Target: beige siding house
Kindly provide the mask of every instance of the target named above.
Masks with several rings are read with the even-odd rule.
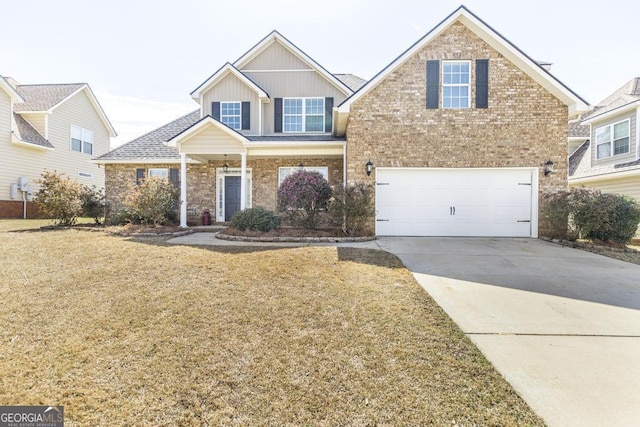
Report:
[[[319,170],[333,186],[366,183],[374,186],[376,214],[370,225],[378,235],[463,236],[538,236],[538,195],[543,189],[567,188],[567,117],[587,110],[586,102],[466,8],[461,6],[367,83],[351,75],[331,74],[276,31],[268,36],[233,63],[227,63],[192,92],[193,99],[200,104],[200,109],[96,159],[106,167],[108,199],[115,205],[124,192],[123,182],[130,182],[161,169],[181,187],[181,225],[197,224],[204,209],[210,209],[217,221],[228,221],[233,213],[253,205],[275,210],[277,187],[286,175],[299,168]]]
[[[110,138],[115,132],[91,90],[87,84],[19,85],[13,80],[0,77],[0,150],[2,161],[0,172],[0,218],[22,218],[25,214],[25,207],[28,218],[36,214],[34,208],[29,201],[37,189],[37,181],[44,170],[60,172],[87,185],[94,185],[99,188],[104,188],[104,170],[90,161],[92,157],[108,151]],[[24,186],[18,185],[25,182]]]
[[[579,141],[582,134],[581,144],[569,155],[569,186],[574,187],[584,187],[596,189],[603,192],[627,195],[640,201],[640,125],[640,77],[635,77],[595,106],[593,110],[581,118],[579,127],[570,123],[570,138]]]

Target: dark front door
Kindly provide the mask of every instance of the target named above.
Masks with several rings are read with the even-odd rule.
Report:
[[[241,177],[237,176],[225,176],[225,221],[230,221],[233,215],[240,210],[241,192]]]

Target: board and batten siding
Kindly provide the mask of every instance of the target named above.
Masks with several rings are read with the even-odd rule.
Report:
[[[37,191],[36,181],[41,178],[43,170],[55,171],[63,173],[85,185],[94,185],[99,188],[104,188],[104,169],[100,168],[96,164],[90,163],[91,159],[107,152],[109,148],[109,132],[99,117],[86,94],[82,91],[56,108],[49,117],[49,142],[54,146],[54,150],[43,150],[22,145],[14,144],[2,137],[2,155],[3,163],[0,169],[0,200],[10,200],[10,183],[17,182],[18,177],[27,176],[33,192]],[[94,142],[92,155],[71,151],[70,135],[72,124],[94,131]],[[93,178],[85,178],[77,176],[79,172],[93,174]],[[9,114],[0,112],[2,123]]]
[[[294,54],[287,48],[280,43],[276,41],[265,48],[261,53],[244,65],[241,68],[243,72],[254,70],[300,70],[311,69],[311,67]]]
[[[633,161],[637,159],[637,149],[636,114],[634,110],[633,112],[619,115],[603,121],[591,124],[591,142],[592,146],[591,155],[591,165],[594,167],[608,166]],[[597,154],[596,129],[603,126],[623,121],[629,119],[630,121],[630,149],[628,154],[617,155],[599,160],[596,159]]]
[[[212,102],[250,102],[250,129],[241,132],[247,134],[258,134],[259,130],[258,121],[258,110],[260,107],[260,101],[255,90],[248,86],[233,74],[229,74],[209,90],[203,94],[203,105],[204,115],[213,115],[211,110],[212,106]]]

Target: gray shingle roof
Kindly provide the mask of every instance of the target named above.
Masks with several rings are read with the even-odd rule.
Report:
[[[13,117],[16,125],[15,130],[16,135],[21,141],[32,144],[38,146],[49,148],[54,148],[52,144],[48,141],[36,130],[21,116],[19,114],[13,113]]]
[[[195,123],[200,120],[200,110],[198,109],[167,124],[145,134],[103,155],[96,158],[96,160],[142,160],[165,159],[181,159],[177,150],[166,145],[167,141],[191,126]]]
[[[85,83],[77,83],[73,84],[46,84],[24,85],[17,85],[16,90],[25,101],[24,103],[17,103],[14,107],[14,111],[22,112],[25,111],[47,111],[52,108],[65,99],[74,92],[85,86]]]
[[[334,76],[353,91],[357,91],[368,81],[352,74],[334,74]]]
[[[640,77],[636,77],[627,82],[620,88],[603,100],[597,104],[595,108],[583,118],[583,120],[589,118],[599,115],[636,101],[640,100]]]
[[[569,121],[569,126],[568,135],[569,137],[584,138],[590,138],[590,127],[587,125],[582,125],[581,122],[583,120],[583,116],[581,116],[576,118]]]
[[[293,141],[345,141],[347,137],[335,137],[330,134],[304,135],[300,134],[288,134],[286,135],[278,135],[256,136],[247,136],[245,137],[251,141],[260,142],[270,142]]]

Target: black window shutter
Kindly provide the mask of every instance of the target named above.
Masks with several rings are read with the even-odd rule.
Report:
[[[325,100],[325,132],[331,132],[332,130],[332,111],[333,107],[334,99],[333,97],[326,97]]]
[[[488,59],[477,59],[476,62],[476,108],[488,108]]]
[[[242,119],[241,129],[244,130],[249,130],[251,121],[250,118],[250,102],[242,102],[242,115],[241,119]]]
[[[175,168],[170,168],[169,173],[169,177],[175,189],[179,187],[179,169]]]
[[[274,98],[274,133],[282,133],[283,117],[283,105],[282,98]]]
[[[431,109],[437,109],[439,102],[439,60],[427,60],[427,75],[426,108]]]
[[[143,168],[140,168],[136,169],[136,185],[140,185],[144,180],[145,176],[145,169]]]
[[[219,121],[220,121],[220,102],[212,102],[212,112],[211,116],[215,119]]]

